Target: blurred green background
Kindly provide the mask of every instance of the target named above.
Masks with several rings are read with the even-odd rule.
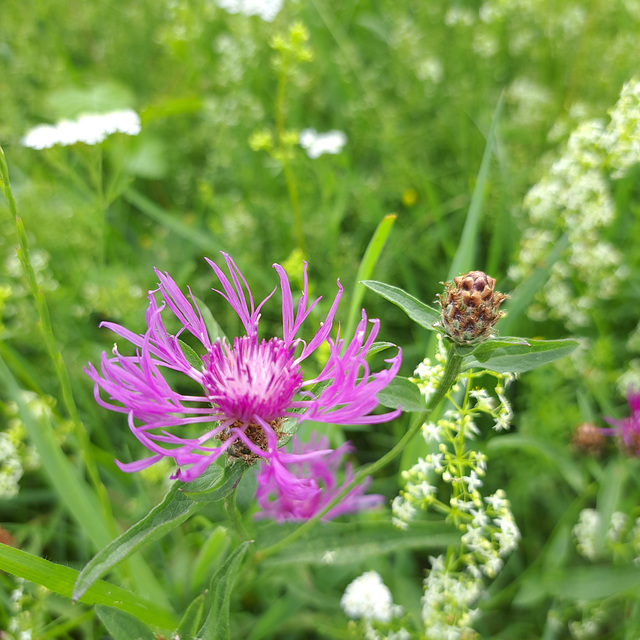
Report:
[[[524,238],[536,224],[523,205],[527,191],[547,173],[577,125],[597,117],[606,123],[624,84],[639,74],[640,1],[490,0],[483,2],[286,0],[273,21],[226,11],[211,0],[157,0],[76,2],[5,1],[0,10],[0,140],[8,160],[12,184],[31,247],[33,265],[49,305],[55,338],[66,363],[79,411],[120,526],[130,525],[160,499],[168,470],[142,480],[120,473],[112,462],[136,447],[122,417],[96,407],[83,367],[111,347],[113,336],[97,327],[105,319],[142,332],[147,290],[156,287],[155,267],[168,272],[207,304],[230,336],[238,322],[212,295],[213,277],[202,256],[215,259],[220,249],[232,254],[259,299],[274,288],[273,262],[284,264],[295,282],[303,256],[308,261],[313,293],[331,301],[338,277],[347,290],[340,317],[344,323],[360,260],[378,223],[390,212],[398,216],[373,276],[431,303],[447,277],[461,237],[497,105],[503,99],[488,176],[482,184],[480,225],[466,260],[498,279],[497,289],[512,294],[507,333],[552,338],[575,334],[585,345],[577,358],[526,375],[511,391],[518,433],[533,438],[518,458],[497,448],[486,486],[506,488],[523,534],[522,548],[497,582],[494,609],[487,612],[482,633],[491,638],[570,638],[568,620],[585,612],[570,598],[544,591],[513,608],[517,576],[532,565],[534,584],[556,553],[568,566],[569,524],[562,531],[563,552],[549,546],[565,513],[590,505],[611,477],[620,485],[614,507],[632,514],[638,497],[635,462],[617,452],[612,442],[603,458],[584,457],[569,445],[576,425],[589,421],[605,427],[600,415],[626,416],[625,387],[640,380],[638,317],[640,264],[634,245],[640,231],[637,166],[616,177],[607,164],[599,165],[615,208],[615,218],[595,231],[618,248],[619,286],[604,299],[578,273],[565,271],[569,299],[592,296],[586,323],[575,326],[540,297],[551,264],[571,263],[569,247],[518,272]],[[81,445],[65,411],[57,377],[39,332],[37,315],[16,256],[17,234],[4,202],[0,217],[0,354],[29,401],[50,414],[58,443],[79,469]],[[341,591],[357,568],[288,579],[250,575],[241,590],[239,637],[303,638],[320,624],[328,637],[346,637],[332,618]],[[18,547],[79,568],[95,551],[65,511],[36,462],[29,466],[29,440],[13,435],[24,475],[0,503],[0,522]],[[132,107],[143,119],[139,136],[113,135],[100,145],[31,150],[20,143],[29,128],[82,114]],[[368,292],[363,300],[369,316],[382,319],[381,339],[403,345],[405,376],[433,349],[428,337],[394,307]],[[182,577],[209,530],[188,524],[181,549],[158,545],[148,556],[151,565],[166,564],[163,582],[174,606],[183,606],[198,589]],[[418,594],[426,557],[402,556],[378,561],[400,593]],[[392,425],[345,434],[359,445],[359,462],[379,457],[407,428],[402,418]],[[341,153],[310,158],[295,141],[304,128],[344,131],[348,140]],[[261,591],[264,581],[272,580],[290,598],[299,579],[307,594],[253,636],[245,631],[273,605],[272,595]],[[35,628],[81,616],[65,601],[33,593]],[[625,638],[618,611],[640,618],[639,607],[615,593],[598,638]],[[69,630],[35,637],[101,637],[97,621],[87,614]],[[0,389],[4,432],[18,433],[20,421],[10,395]],[[573,224],[559,208],[546,222],[553,246]],[[290,28],[299,21],[308,31],[308,59],[297,59]],[[0,628],[10,620],[12,579],[2,574]],[[373,486],[391,498],[397,491],[397,469],[389,469]],[[264,309],[266,333],[277,332],[278,305]],[[550,611],[560,620],[559,635],[548,635]],[[567,481],[569,463],[583,480],[575,485]],[[272,147],[255,145],[256,134],[271,137]],[[625,464],[624,482],[607,465]],[[537,299],[538,313],[531,318],[526,311]],[[301,220],[303,241],[296,232],[296,214]]]

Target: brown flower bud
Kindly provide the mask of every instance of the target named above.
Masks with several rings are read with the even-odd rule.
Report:
[[[605,444],[605,437],[600,429],[595,425],[591,423],[582,423],[576,427],[572,437],[572,444],[578,451],[584,454],[598,456],[602,454]]]
[[[472,271],[466,274],[456,277],[452,283],[445,283],[446,290],[444,295],[437,295],[442,310],[441,315],[441,323],[446,333],[458,344],[472,344],[489,338],[493,334],[492,330],[496,322],[505,314],[498,309],[507,296],[494,290],[496,280],[481,271]]]

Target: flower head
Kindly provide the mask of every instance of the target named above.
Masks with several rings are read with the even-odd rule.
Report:
[[[507,296],[494,290],[496,280],[481,271],[472,271],[466,274],[454,278],[453,283],[446,283],[446,291],[444,295],[437,295],[441,308],[441,324],[447,334],[458,344],[470,344],[484,340],[490,337],[494,326],[505,313],[498,310]]]
[[[287,464],[282,464],[279,459],[263,465],[257,478],[258,486],[256,497],[261,509],[256,518],[269,518],[279,521],[296,521],[310,519],[330,502],[353,478],[352,467],[347,463],[343,485],[338,483],[337,473],[341,465],[342,456],[354,450],[348,442],[323,457],[314,456],[316,450],[328,450],[328,439],[322,435],[317,441],[313,438],[309,443],[302,443],[295,438],[293,450],[297,457]],[[331,519],[343,514],[371,508],[385,501],[383,495],[363,495],[371,481],[369,477],[364,483],[356,486],[336,506],[323,516],[323,519]],[[307,478],[303,493],[291,488],[292,483],[287,482],[287,476],[294,478]]]
[[[619,420],[608,418],[604,418],[613,427],[601,429],[603,434],[608,435],[619,436],[622,440],[627,448],[636,455],[640,455],[640,391],[635,391],[630,388],[627,393],[627,398],[631,413],[629,417]]]
[[[401,352],[389,360],[390,368],[372,374],[365,357],[379,330],[379,320],[367,320],[364,310],[353,339],[347,345],[338,333],[335,340],[329,337],[342,292],[339,280],[337,294],[323,323],[308,342],[297,336],[302,326],[321,298],[309,303],[305,263],[303,293],[295,309],[291,289],[284,269],[276,264],[282,299],[282,337],[259,339],[258,328],[261,307],[275,294],[276,289],[257,305],[243,276],[231,258],[223,253],[229,277],[213,261],[207,260],[221,284],[221,290],[214,290],[234,309],[244,328],[244,334],[229,342],[210,336],[194,297],[187,298],[168,274],[155,270],[160,282],[158,288],[149,292],[149,305],[146,316],[147,330],[140,335],[110,321],[102,324],[137,347],[135,355],[123,356],[114,345],[112,357],[103,352],[99,371],[90,363],[85,371],[94,382],[94,394],[99,405],[126,414],[132,434],[154,455],[132,463],[116,462],[123,471],[137,471],[172,456],[179,468],[173,477],[186,482],[193,480],[223,454],[251,462],[261,457],[271,465],[271,477],[284,483],[289,491],[317,494],[317,486],[295,478],[284,466],[292,462],[309,460],[330,453],[330,449],[294,454],[279,449],[288,435],[282,426],[286,418],[342,424],[367,424],[383,422],[397,416],[400,410],[371,416],[378,403],[375,395],[391,381],[400,366]],[[321,373],[310,379],[303,378],[302,363],[324,343],[330,355]],[[201,385],[198,395],[187,395],[172,387],[165,376],[167,370],[181,374]],[[162,314],[172,313],[182,326],[175,335],[168,334]],[[180,340],[188,334],[199,343],[199,354]]]

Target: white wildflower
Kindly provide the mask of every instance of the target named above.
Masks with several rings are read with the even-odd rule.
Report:
[[[376,620],[382,622],[389,622],[396,615],[400,613],[399,608],[393,604],[391,593],[382,580],[379,574],[375,571],[367,571],[351,582],[347,587],[341,599],[341,605],[346,615],[353,619],[363,618],[367,620]]]
[[[299,141],[300,146],[304,148],[309,158],[315,159],[324,154],[336,154],[340,153],[347,142],[346,134],[340,131],[332,130],[326,133],[319,133],[314,129],[305,129],[300,132]]]
[[[272,22],[282,8],[284,0],[216,0],[216,4],[221,8],[228,12],[233,14],[240,13],[246,16],[251,16],[256,15],[266,22]]]
[[[56,145],[67,146],[80,142],[89,145],[99,144],[110,135],[118,132],[131,136],[138,135],[141,129],[140,118],[134,110],[124,109],[100,114],[83,114],[76,120],[63,120],[54,125],[39,125],[31,129],[21,141],[24,146],[39,150],[52,147]]]

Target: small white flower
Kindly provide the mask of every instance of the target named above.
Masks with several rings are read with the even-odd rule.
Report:
[[[309,158],[315,159],[324,154],[336,154],[340,153],[347,142],[346,134],[340,131],[332,130],[326,133],[319,133],[314,129],[305,129],[300,132],[299,143],[305,150]]]
[[[463,480],[467,483],[467,486],[469,493],[472,493],[484,484],[478,477],[475,470],[472,470],[469,476],[463,476]]]

